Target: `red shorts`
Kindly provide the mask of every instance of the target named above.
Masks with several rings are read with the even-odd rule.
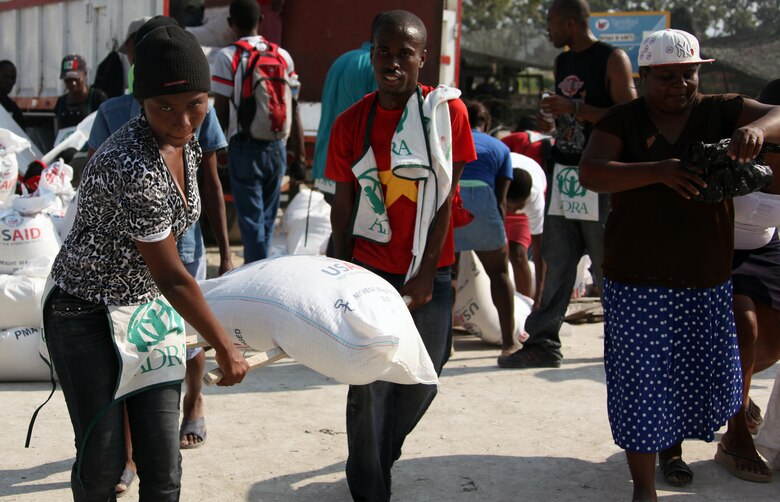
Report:
[[[524,214],[514,214],[505,216],[505,228],[508,241],[517,243],[526,248],[526,249],[530,248],[531,242],[531,235],[527,216]]]

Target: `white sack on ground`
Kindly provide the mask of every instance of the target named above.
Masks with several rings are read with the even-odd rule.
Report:
[[[9,329],[0,330],[0,382],[39,381],[49,381],[51,376],[50,367],[39,357],[39,346],[41,329],[37,327],[14,327]]]
[[[316,254],[325,255],[328,241],[331,234],[330,213],[331,209],[329,204],[325,202],[323,193],[302,186],[297,194],[285,209],[282,219],[282,230],[287,236],[287,249],[289,254]]]
[[[259,351],[266,351],[279,345],[292,359],[327,376],[348,384],[365,384],[378,380],[407,384],[421,383],[438,384],[437,375],[407,307],[398,292],[384,279],[354,264],[321,256],[296,255],[264,260],[246,265],[218,278],[199,282],[206,301],[225,330],[239,342]]]
[[[470,333],[491,344],[501,345],[502,341],[498,312],[493,303],[490,288],[490,281],[481,263],[473,251],[461,252],[459,264],[459,269],[455,302],[453,309],[454,318],[453,325],[460,325]],[[527,337],[524,328],[525,322],[531,311],[533,300],[515,292],[514,305],[515,330],[514,337],[519,341],[524,341]],[[510,268],[510,278],[512,273]]]
[[[45,277],[31,277],[23,275],[14,275],[0,274],[0,329],[5,329],[17,326],[40,326],[42,321],[41,308],[41,300],[46,279]]]
[[[57,232],[51,217],[44,213],[39,213],[32,216],[24,216],[11,208],[0,210],[0,274],[10,274],[20,269],[28,262],[39,257],[55,257],[59,251],[61,240]]]
[[[766,460],[769,467],[775,470],[780,470],[780,368],[778,368],[772,392],[765,411],[764,421],[755,440],[756,449]]]

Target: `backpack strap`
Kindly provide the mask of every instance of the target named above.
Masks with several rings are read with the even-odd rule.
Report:
[[[242,39],[233,43],[236,48],[233,57],[231,65],[232,70],[234,77],[236,73],[242,57],[244,52],[248,52],[250,53],[256,49],[252,45]]]
[[[263,40],[267,47],[264,53],[273,57],[279,61],[284,67],[285,71],[289,71],[289,65],[286,59],[282,55],[279,51],[279,45],[269,41]]]
[[[236,48],[231,64],[234,81],[234,86],[238,69],[244,57],[244,53],[248,54],[247,64],[243,69],[242,81],[240,83],[240,94],[239,99],[249,97],[252,93],[252,69],[260,54],[256,47],[244,40],[240,40],[233,43]]]

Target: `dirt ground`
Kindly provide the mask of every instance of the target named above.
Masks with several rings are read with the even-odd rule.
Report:
[[[560,369],[504,370],[495,366],[498,349],[470,336],[456,336],[454,356],[444,370],[438,397],[415,431],[408,437],[402,456],[393,469],[394,501],[630,501],[631,481],[622,451],[613,444],[607,419],[603,363],[603,325],[598,323],[563,327],[564,363]],[[183,501],[302,501],[333,502],[350,500],[344,474],[346,454],[345,407],[347,387],[287,359],[249,374],[242,384],[229,388],[206,388],[205,393],[208,439],[202,448],[183,451]],[[3,446],[0,467],[0,501],[70,501],[69,477],[74,455],[73,436],[62,394],[58,391],[38,417],[30,449],[23,447],[30,415],[48,394],[50,387],[47,383],[0,383],[0,442]],[[696,474],[692,487],[674,490],[658,480],[662,500],[751,501],[780,501],[780,472],[771,484],[756,484],[735,479],[712,460],[716,444],[692,440],[684,445],[684,456]],[[752,396],[758,405],[765,408],[774,379],[776,366],[754,377]],[[123,501],[138,501],[136,483]],[[211,357],[207,366],[216,366]]]

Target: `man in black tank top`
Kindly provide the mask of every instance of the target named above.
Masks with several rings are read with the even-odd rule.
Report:
[[[571,297],[581,256],[587,251],[591,258],[596,284],[601,289],[601,262],[603,254],[603,230],[607,215],[608,197],[585,191],[580,185],[577,167],[592,127],[612,105],[635,99],[636,95],[629,59],[626,53],[596,39],[589,28],[590,8],[585,0],[555,0],[547,13],[547,27],[550,40],[556,48],[570,48],[557,56],[554,64],[555,94],[544,99],[537,120],[538,130],[555,134],[556,142],[546,167],[548,178],[547,207],[541,256],[547,267],[540,303],[527,319],[525,328],[530,336],[523,348],[511,355],[498,357],[499,366],[509,368],[560,367],[562,358],[559,331]]]

